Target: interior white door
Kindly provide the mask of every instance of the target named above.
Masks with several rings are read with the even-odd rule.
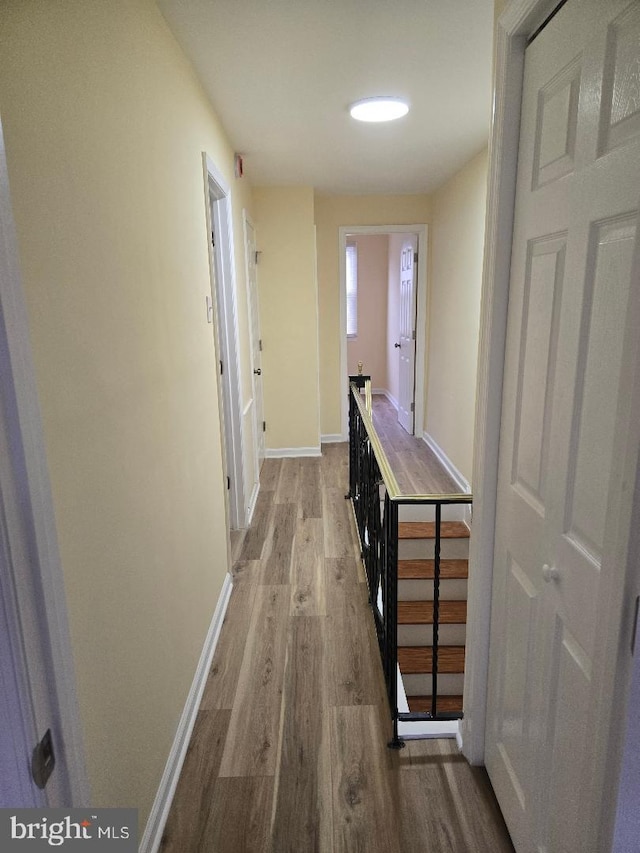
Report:
[[[261,462],[265,454],[265,444],[263,424],[263,394],[261,357],[262,345],[259,317],[259,300],[257,282],[256,253],[256,245],[255,230],[250,220],[245,217],[245,245],[247,265],[249,314],[253,388],[253,404],[255,419],[256,451],[256,483],[259,479],[259,470]]]
[[[414,431],[414,415],[416,328],[416,287],[417,235],[407,235],[401,250],[399,321],[399,380],[398,421],[405,430],[412,435]]]
[[[634,476],[638,459],[639,425],[630,415],[630,401],[638,382],[638,302],[640,295],[637,264],[640,164],[640,4],[626,0],[569,0],[526,50],[511,273],[500,450],[492,614],[486,764],[517,851],[604,853],[607,847],[595,830],[604,784],[604,758],[598,744],[608,726],[615,661],[606,652],[617,645]]]

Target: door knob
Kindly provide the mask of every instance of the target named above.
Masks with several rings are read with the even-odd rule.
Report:
[[[262,372],[260,367],[256,369],[254,369],[253,372],[254,374],[260,376]]]
[[[397,342],[395,344],[394,342],[394,347],[397,348],[401,348],[401,344]]]
[[[558,568],[547,565],[549,564],[544,564],[542,568],[543,579],[547,583],[553,580],[558,580],[560,575]]]

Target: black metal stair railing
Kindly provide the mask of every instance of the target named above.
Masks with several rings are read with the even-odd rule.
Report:
[[[430,721],[459,719],[463,713],[437,711],[439,657],[441,538],[443,505],[473,503],[471,494],[435,495],[408,495],[401,492],[373,424],[371,409],[370,376],[350,376],[349,413],[349,492],[346,497],[351,499],[356,522],[383,668],[393,727],[393,737],[388,746],[399,748],[404,745],[398,734],[398,721]],[[399,509],[403,505],[431,505],[435,507],[433,622],[431,680],[431,710],[427,712],[400,712],[398,708],[398,649],[397,645]],[[361,394],[361,389],[365,389],[365,401]]]

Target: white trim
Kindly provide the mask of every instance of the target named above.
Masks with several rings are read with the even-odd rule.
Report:
[[[255,466],[253,476],[250,480],[249,476],[245,471],[245,483],[249,484],[252,478],[253,485],[245,517],[245,523],[246,527],[250,526],[252,520],[259,491],[259,485],[260,461],[258,457],[258,449],[256,442],[253,449]],[[242,414],[243,422],[253,407],[255,413],[254,399],[252,396],[246,404]],[[254,425],[255,423],[255,414],[254,415]]]
[[[260,489],[260,484],[259,479],[255,485],[250,499],[248,508],[247,517],[247,526],[248,528],[251,524]]]
[[[307,457],[316,457],[322,455],[320,446],[314,447],[304,447],[282,448],[265,448],[265,454],[266,458],[284,458]]]
[[[459,489],[463,492],[471,492],[470,485],[466,479],[453,463],[445,452],[428,432],[424,432],[422,438],[423,440],[435,455],[442,466],[454,481]]]
[[[64,760],[60,760],[56,769],[62,785],[68,789],[67,797],[72,805],[80,807],[88,806],[91,798],[84,754],[83,733],[77,697],[75,675],[63,575],[58,545],[54,511],[35,374],[30,345],[28,321],[20,277],[16,234],[10,197],[4,142],[0,125],[0,319],[0,346],[9,356],[3,370],[3,381],[14,402],[12,418],[16,427],[14,438],[16,453],[23,457],[21,514],[29,513],[30,526],[31,565],[13,565],[16,580],[29,568],[29,581],[21,576],[19,585],[25,588],[34,583],[39,615],[37,628],[46,652],[50,655],[48,689],[56,715],[55,726],[62,740]],[[7,534],[10,538],[13,532],[7,519]]]
[[[228,471],[231,481],[229,500],[230,524],[231,529],[240,529],[246,526],[246,514],[245,501],[246,488],[244,467],[241,380],[239,358],[239,330],[236,295],[235,256],[233,228],[233,215],[230,189],[225,179],[209,156],[204,151],[202,155],[206,199],[205,214],[207,229],[207,240],[214,308],[216,317],[218,356],[224,363],[225,370],[220,382],[225,439],[229,446],[232,470]],[[213,252],[211,241],[211,231],[216,233],[220,251]],[[222,306],[222,312],[218,301],[218,296]]]
[[[417,273],[416,359],[415,363],[414,432],[416,436],[421,436],[424,427],[425,389],[426,380],[425,367],[427,333],[427,280],[428,226],[424,224],[406,224],[408,225],[352,226],[339,226],[338,232],[339,248],[340,304],[340,359],[341,421],[343,441],[348,441],[348,385],[346,315],[346,265],[345,261],[346,241],[348,235],[383,235],[396,233],[417,235],[418,266]]]
[[[339,378],[340,388],[340,422],[342,441],[348,441],[349,434],[348,413],[349,382],[348,377],[348,360],[347,351],[348,341],[346,333],[346,237],[339,228],[338,238],[339,242],[338,250],[339,262],[339,319],[340,353],[339,366],[340,374]]]
[[[139,853],[155,853],[159,847],[189,743],[219,637],[232,590],[232,577],[228,572],[225,578],[188,695],[181,716],[155,799],[139,847]]]
[[[473,764],[482,764],[484,760],[494,539],[497,490],[498,458],[508,297],[523,75],[526,38],[555,4],[556,0],[523,0],[513,3],[501,17],[496,28],[495,89],[492,128],[489,150],[489,170],[480,325],[473,470],[474,496],[474,533],[470,542],[466,659],[464,688],[465,714],[462,726],[465,756]]]
[[[321,435],[321,444],[340,443],[344,443],[346,439],[345,439],[341,433],[336,434],[327,434]]]

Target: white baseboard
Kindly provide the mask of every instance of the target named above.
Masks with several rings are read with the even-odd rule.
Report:
[[[249,503],[246,523],[246,527],[250,526],[253,516],[259,492],[260,488],[259,482],[257,482],[254,487]]]
[[[423,440],[436,456],[449,475],[451,476],[460,490],[464,492],[470,492],[470,485],[466,479],[452,462],[444,451],[426,431],[423,435]]]
[[[316,457],[321,456],[321,449],[320,445],[315,447],[274,448],[267,448],[265,451],[265,458],[284,458],[307,457]]]
[[[398,402],[394,396],[386,389],[373,389],[372,394],[385,396],[386,398],[397,411],[398,409]]]
[[[348,437],[343,436],[343,435],[339,433],[337,434],[327,434],[321,435],[321,444],[338,443],[342,443],[347,441]]]
[[[218,640],[232,589],[232,577],[227,573],[222,588],[205,641],[188,696],[177,728],[176,733],[142,839],[139,846],[139,853],[156,853],[161,842],[162,836],[185,757]]]

